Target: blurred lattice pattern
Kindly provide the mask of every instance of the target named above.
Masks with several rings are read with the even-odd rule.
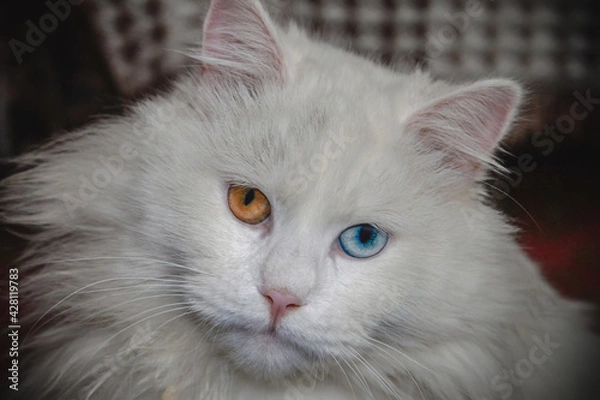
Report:
[[[491,74],[516,77],[545,82],[557,81],[578,82],[600,79],[600,29],[595,28],[599,17],[596,5],[590,0],[559,1],[523,0],[352,0],[269,0],[268,5],[272,14],[297,21],[312,30],[320,31],[326,37],[346,38],[357,51],[377,55],[385,62],[396,61],[425,65],[435,74],[442,77],[478,76]],[[203,0],[94,0],[91,20],[100,34],[104,53],[117,82],[125,93],[133,93],[165,74],[176,73],[185,63],[184,50],[199,43],[203,16],[209,2]]]

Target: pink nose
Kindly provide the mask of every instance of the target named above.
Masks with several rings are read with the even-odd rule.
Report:
[[[278,321],[290,310],[301,306],[301,300],[297,297],[293,295],[289,294],[285,292],[273,289],[269,289],[261,293],[270,303],[271,323],[274,327]]]

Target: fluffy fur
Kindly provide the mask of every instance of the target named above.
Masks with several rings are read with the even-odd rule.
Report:
[[[498,212],[486,204],[483,180],[494,160],[492,154],[515,118],[522,90],[512,81],[493,80],[457,85],[434,81],[425,73],[402,74],[311,39],[295,27],[277,28],[255,0],[214,0],[207,18],[202,51],[195,55],[200,64],[180,80],[170,92],[135,105],[126,116],[108,119],[62,137],[18,160],[23,170],[2,183],[2,218],[10,225],[26,227],[31,244],[19,267],[27,276],[21,295],[31,303],[31,333],[23,340],[29,356],[21,389],[24,398],[49,399],[381,399],[571,399],[588,364],[585,358],[591,348],[584,333],[581,307],[561,298],[543,279],[534,264],[515,243],[513,229]],[[236,219],[227,207],[227,187],[233,183],[259,188],[271,202],[272,214],[266,222],[253,227]],[[381,254],[357,260],[343,254],[336,242],[340,233],[349,226],[369,222],[387,231],[391,238]],[[259,291],[262,287],[285,288],[305,302],[283,318],[274,333],[269,331],[269,304]]]

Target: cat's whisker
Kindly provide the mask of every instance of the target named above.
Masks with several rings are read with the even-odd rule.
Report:
[[[329,359],[326,360],[326,357],[323,355],[321,355],[322,371],[321,383],[322,382],[324,382],[329,373],[330,369],[330,366]]]
[[[108,311],[115,309],[119,309],[126,305],[134,303],[139,301],[143,301],[151,299],[163,298],[167,298],[171,297],[180,298],[182,294],[178,293],[171,294],[162,294],[158,295],[146,296],[128,300],[106,308],[86,317],[82,319],[82,322],[93,321],[95,318],[104,314]],[[167,304],[165,305],[161,305],[160,308],[169,306],[172,304]],[[144,309],[144,311],[137,315],[142,315],[148,311]],[[89,300],[93,301],[94,299]]]
[[[149,278],[129,277],[121,277],[117,278],[111,278],[98,281],[87,285],[71,293],[45,311],[33,324],[23,339],[23,344],[32,333],[34,333],[36,328],[41,328],[54,319],[68,310],[76,307],[79,303],[66,309],[65,311],[61,312],[49,319],[46,319],[43,324],[38,326],[39,323],[50,313],[72,297],[78,295],[93,293],[86,290],[91,287],[98,285],[116,281],[121,281],[125,279],[134,279],[141,282],[150,281],[163,281],[159,278]],[[118,287],[107,288],[106,291],[112,291],[119,292],[122,287]],[[174,287],[178,288],[177,284],[179,281],[174,280]],[[99,299],[93,299],[90,301],[96,301]]]
[[[350,361],[345,358],[342,358],[343,363],[347,366],[351,374],[359,380],[360,380],[359,375],[355,369],[351,364]],[[358,386],[360,388],[364,388],[364,383],[359,381]],[[352,388],[353,388],[356,383],[356,380],[353,380]],[[352,389],[353,393],[354,393],[354,389]]]
[[[161,324],[154,329],[157,331],[158,331],[164,327],[165,326],[177,319],[180,318],[184,317],[188,315],[192,315],[195,314],[195,311],[189,309],[189,306],[187,310],[188,311],[179,314],[169,319]]]
[[[487,186],[491,188],[508,197],[515,204],[525,212],[528,217],[529,217],[536,227],[541,233],[545,233],[541,226],[538,223],[530,212],[518,201],[512,196],[508,193],[488,182],[483,181],[482,183]]]
[[[188,282],[183,280],[181,281],[175,281],[171,284],[168,284],[144,285],[143,290],[152,289],[168,289],[175,288],[179,290],[182,294],[187,292],[186,288],[181,288],[181,285]],[[119,292],[125,289],[140,289],[140,285],[131,285],[127,286],[120,286],[112,288],[107,288],[99,289],[88,291],[83,292],[82,294],[94,294],[112,292]]]
[[[354,390],[354,386],[351,381],[345,369],[340,363],[336,356],[335,355],[331,355],[331,357],[335,363],[336,363],[340,370],[343,374],[348,384],[348,386],[352,392],[353,398],[356,399],[356,394]]]
[[[176,311],[183,310],[189,310],[189,305],[182,303],[176,303],[172,304],[168,304],[164,306],[159,306],[145,311],[148,312],[153,312],[166,306],[171,308],[153,314],[140,319],[130,324],[113,334],[101,343],[98,346],[96,350],[92,355],[96,355],[100,351],[106,348],[107,345],[113,340],[128,330],[133,328],[153,318]]]
[[[132,328],[134,326],[153,318],[157,317],[161,315],[167,314],[173,311],[184,310],[189,310],[190,305],[186,302],[178,302],[174,303],[163,304],[146,310],[139,313],[136,317],[142,316],[143,315],[150,314],[140,320],[136,320],[134,323],[127,326],[114,334],[106,341],[108,342],[125,331]],[[156,311],[161,310],[167,308],[167,310],[161,311],[157,313]],[[169,307],[177,307],[173,309]]]
[[[210,336],[213,332],[218,330],[218,325],[214,324],[203,334],[202,340],[206,340],[205,339],[210,337]]]
[[[422,368],[431,374],[438,377],[445,379],[445,377],[434,371],[410,357],[399,349],[391,346],[382,341],[369,337],[368,339],[375,348],[380,350],[382,354],[392,358],[391,360],[398,363],[406,372],[409,377],[413,380],[417,389],[420,393],[423,398],[425,397],[420,385],[409,368],[399,359],[391,354],[390,351],[397,353],[401,357],[414,363],[418,366]],[[457,390],[466,394],[463,389],[456,385],[453,385]]]
[[[200,339],[196,341],[196,345],[193,347],[194,359],[200,359],[197,355],[199,351],[203,346],[203,341],[207,334],[203,334],[201,339]],[[199,332],[204,326],[205,328],[204,324],[200,323],[194,323],[193,326],[193,333]],[[183,314],[188,315],[193,315],[195,319],[199,319],[199,314],[193,310],[189,310],[189,311]],[[205,321],[207,319],[202,317],[201,321]],[[209,330],[212,329],[211,327]]]
[[[171,266],[179,269],[186,270],[192,272],[196,274],[201,274],[209,276],[215,276],[207,272],[176,263],[157,259],[144,257],[124,256],[99,256],[97,257],[87,257],[67,259],[54,260],[48,261],[44,261],[44,264],[49,264],[70,263],[74,262],[95,261],[113,260],[116,261],[122,260],[131,261],[144,261],[152,263],[156,263]]]
[[[101,375],[90,389],[85,398],[85,400],[89,400],[93,398],[92,397],[96,392],[101,387],[112,377],[114,373],[109,369],[109,370],[105,372]]]
[[[397,390],[390,381],[379,373],[356,349],[352,349],[352,352],[356,358],[376,379],[376,380],[380,382],[383,390],[393,395],[397,398],[401,400],[401,396],[398,394]]]
[[[406,372],[407,376],[409,376],[414,383],[422,398],[425,399],[425,396],[421,388],[421,386],[409,368],[398,358],[398,356],[403,358],[412,362],[434,375],[438,375],[431,370],[407,355],[405,353],[398,349],[389,345],[384,342],[371,337],[367,338],[371,344],[381,351],[384,356],[390,357],[393,362],[397,362]],[[395,357],[389,351],[393,351],[399,355]]]
[[[92,396],[107,380],[115,374],[114,370],[108,367],[107,368],[108,370],[103,374],[103,378],[98,380],[98,381],[90,391],[88,397]],[[141,321],[135,321],[137,322],[125,328],[103,343],[99,347],[93,354],[94,355],[105,348],[111,340],[124,331],[129,328]],[[153,332],[157,332],[167,323],[171,322],[176,319],[184,316],[189,314],[189,310],[188,312],[181,313],[168,320],[164,323],[158,326]],[[185,307],[173,308],[175,309],[168,310],[168,312],[176,311],[182,309],[188,309]],[[148,338],[145,338],[145,341],[151,341],[152,337]],[[115,358],[117,358],[119,354],[115,354]],[[74,385],[75,386],[80,382],[75,382]],[[173,306],[178,304],[170,304]],[[163,314],[164,312],[156,314]]]
[[[353,360],[344,358],[342,360],[346,363],[353,373],[357,378],[361,387],[362,387],[364,391],[369,393],[372,400],[373,396],[372,390],[360,368],[358,368]],[[346,350],[352,351],[353,349],[347,346]]]
[[[62,304],[74,296],[78,294],[91,287],[101,284],[110,282],[121,281],[123,278],[109,278],[97,281],[96,281],[86,285],[72,292],[68,295],[64,297],[48,309],[37,319],[29,330],[25,337],[22,341],[25,341],[29,335],[33,332],[39,322],[47,315]]]
[[[56,319],[73,312],[79,310],[84,306],[88,304],[93,304],[101,300],[112,296],[99,296],[78,303],[70,306],[57,313],[52,315],[50,318],[46,318],[43,323],[37,326],[38,330],[42,328]],[[107,308],[87,316],[80,321],[84,322],[91,321],[96,317],[103,314],[110,310],[122,307],[124,304],[152,298],[173,297],[180,297],[185,292],[174,292],[170,294],[168,293],[163,294],[136,298]]]
[[[431,369],[420,363],[403,352],[397,348],[390,345],[382,341],[376,339],[372,337],[368,337],[369,342],[381,348],[385,347],[385,348],[395,352],[397,353],[404,358],[414,363],[420,367],[424,369],[430,373],[434,374],[434,373]]]

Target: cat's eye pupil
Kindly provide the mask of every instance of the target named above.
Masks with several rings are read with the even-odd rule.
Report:
[[[339,245],[342,251],[348,255],[355,258],[366,258],[374,256],[384,248],[388,240],[388,234],[382,230],[370,224],[360,224],[349,227],[339,235],[338,240]]]
[[[248,189],[244,198],[244,205],[247,206],[255,199],[255,194],[254,189]]]
[[[372,240],[373,237],[375,232],[373,228],[374,227],[372,227],[368,225],[364,225],[366,226],[361,226],[359,230],[359,241],[364,244],[365,244]]]
[[[236,218],[243,222],[254,225],[258,224],[265,220],[270,216],[271,208],[269,201],[263,192],[258,189],[241,185],[231,185],[228,190],[227,198],[229,207]]]

